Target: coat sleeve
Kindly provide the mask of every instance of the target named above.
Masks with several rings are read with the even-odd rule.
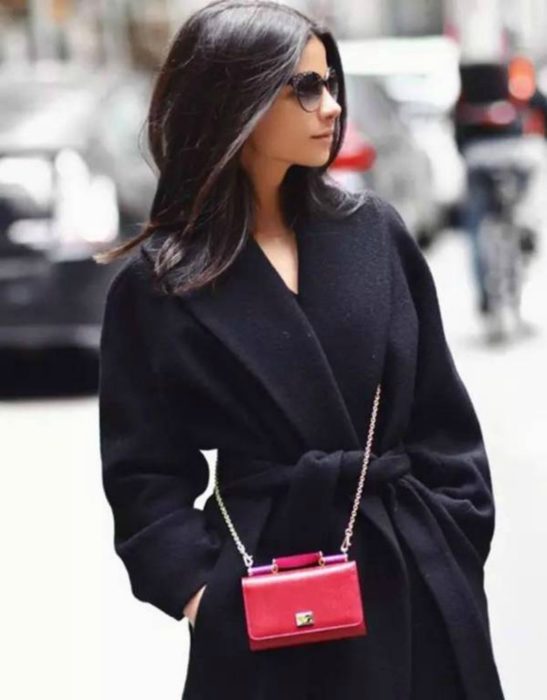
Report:
[[[483,565],[487,559],[495,526],[495,510],[489,463],[480,425],[469,395],[458,371],[446,339],[434,279],[426,259],[395,208],[387,204],[391,233],[395,238],[418,319],[418,345],[414,395],[410,419],[404,438],[405,448],[411,459],[413,475],[434,495],[475,549]]]
[[[114,518],[114,546],[128,573],[133,593],[138,599],[152,604],[177,620],[182,620],[185,603],[205,583],[219,553],[219,540],[213,531],[208,530],[202,510],[193,507],[196,497],[207,488],[209,476],[207,461],[185,429],[183,416],[188,409],[182,396],[180,406],[168,405],[155,361],[155,343],[161,318],[160,311],[135,263],[131,261],[114,276],[106,297],[100,345],[99,400],[100,441],[103,487]]]

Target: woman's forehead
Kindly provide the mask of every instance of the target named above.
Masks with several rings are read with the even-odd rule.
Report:
[[[326,52],[323,42],[317,37],[313,36],[307,43],[301,55],[297,68],[297,72],[311,71],[315,71],[323,76],[326,74],[328,67]]]

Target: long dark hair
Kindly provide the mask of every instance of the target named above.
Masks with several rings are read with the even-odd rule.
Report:
[[[258,122],[296,69],[303,49],[314,34],[325,46],[328,65],[336,69],[340,82],[338,101],[342,109],[338,118],[329,161],[320,167],[290,166],[281,185],[281,204],[284,220],[292,225],[297,217],[315,214],[344,218],[358,208],[365,194],[345,191],[325,172],[340,150],[346,128],[346,95],[340,55],[334,38],[328,30],[291,7],[267,0],[217,0],[194,13],[183,25],[175,37],[155,82],[147,119],[148,146],[158,171],[158,182],[148,221],[138,235],[118,246],[95,256],[96,262],[107,263],[123,255],[148,238],[145,256],[152,262],[154,277],[163,291],[177,293],[196,289],[212,281],[231,265],[252,230],[255,208],[255,200],[251,180],[238,162],[240,150]]]

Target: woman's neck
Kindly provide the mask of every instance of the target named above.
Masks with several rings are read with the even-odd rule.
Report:
[[[255,217],[253,234],[265,237],[283,237],[287,235],[288,229],[284,219],[281,203],[281,186],[288,168],[287,163],[264,156],[258,153],[251,148],[244,148],[241,163],[252,182],[255,198]]]

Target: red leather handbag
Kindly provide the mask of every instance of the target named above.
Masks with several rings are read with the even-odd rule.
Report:
[[[365,635],[367,630],[360,584],[356,562],[347,557],[369,460],[381,389],[378,385],[374,401],[368,438],[361,472],[349,521],[339,553],[326,556],[320,551],[273,558],[271,565],[253,567],[253,558],[245,550],[235,531],[219,492],[218,483],[215,475],[215,494],[224,517],[244,560],[248,575],[242,578],[241,582],[249,645],[252,651]]]

